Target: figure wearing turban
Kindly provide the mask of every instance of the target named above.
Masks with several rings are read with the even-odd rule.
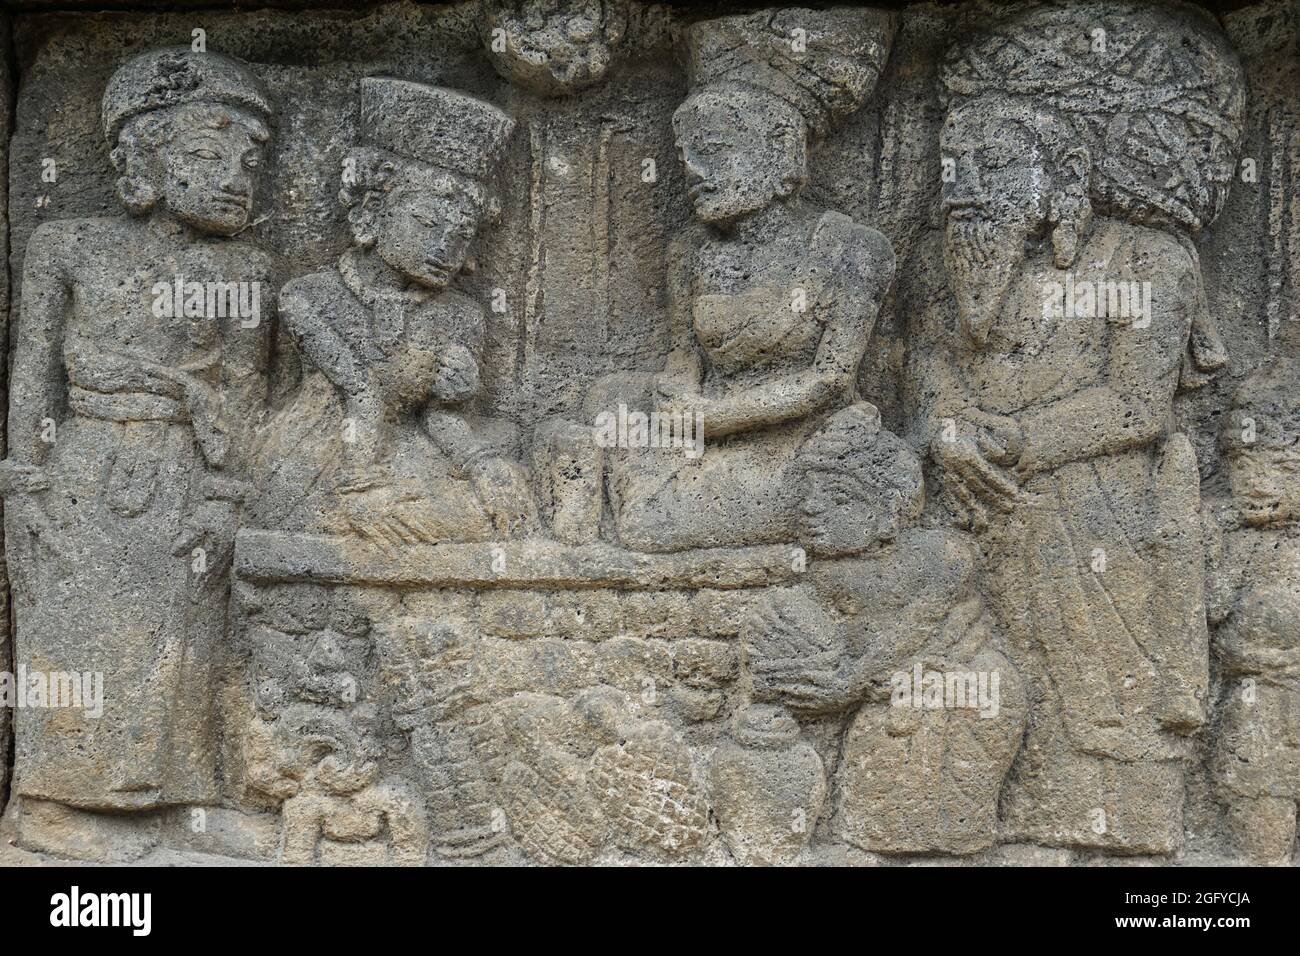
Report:
[[[290,530],[358,533],[390,549],[416,542],[496,540],[526,532],[533,517],[533,498],[522,470],[510,459],[518,438],[511,426],[475,415],[485,322],[483,305],[452,286],[466,267],[481,225],[497,213],[490,182],[516,124],[492,105],[455,91],[393,78],[373,77],[361,81],[361,144],[344,159],[342,199],[355,240],[334,269],[294,280],[281,292],[282,311],[313,366],[292,404],[266,429],[259,451],[261,494],[253,520],[262,525]]]
[[[271,131],[272,107],[262,83],[244,63],[216,54],[178,48],[153,51],[129,60],[114,73],[103,96],[102,117],[126,217],[47,222],[34,231],[26,250],[10,406],[9,459],[4,466],[7,553],[15,587],[16,659],[30,670],[102,674],[105,695],[103,716],[93,720],[72,709],[23,710],[17,723],[16,794],[94,810],[124,811],[213,802],[216,790],[213,661],[225,628],[230,559],[250,426],[258,419],[266,392],[266,365],[277,272],[273,258],[238,236],[252,220],[255,190]],[[257,287],[259,314],[236,314],[188,308],[168,297],[178,281]]]
[[[873,90],[892,38],[892,19],[879,11],[790,9],[693,23],[687,34],[692,92],[674,115],[674,127],[699,225],[678,238],[670,251],[669,296],[673,338],[668,364],[655,383],[654,407],[662,414],[689,416],[702,422],[706,451],[695,461],[663,449],[624,456],[614,462],[611,494],[620,541],[637,550],[661,551],[791,540],[796,502],[793,462],[796,446],[826,415],[854,400],[857,370],[894,268],[893,250],[883,235],[840,214],[812,208],[801,199],[809,148],[835,124],[852,114]]]
[[[878,410],[865,402],[840,410],[806,440],[798,455],[802,494],[800,539],[815,558],[805,587],[776,593],[745,622],[742,640],[756,698],[781,703],[804,718],[851,714],[841,743],[832,829],[840,839],[870,852],[967,854],[989,847],[997,838],[997,805],[1002,782],[1022,739],[1027,711],[1023,681],[1002,652],[977,589],[974,542],[956,530],[917,527],[925,493],[920,461],[904,440],[881,428]],[[913,675],[924,675],[929,700]]]
[[[942,188],[943,234],[920,253],[947,270],[913,269],[899,299],[911,318],[907,401],[950,504],[964,522],[984,535],[989,591],[1018,666],[1037,680],[1041,697],[1002,802],[1008,836],[1035,842],[1149,853],[1169,853],[1181,842],[1183,774],[1192,732],[1204,721],[1208,678],[1199,529],[1199,474],[1190,442],[1171,428],[1175,390],[1194,386],[1227,360],[1207,310],[1193,238],[1212,223],[1222,206],[1241,133],[1244,88],[1240,65],[1213,23],[1195,9],[1106,2],[1083,7],[1045,6],[1019,11],[954,50],[941,72],[949,107],[940,145],[953,174]]]

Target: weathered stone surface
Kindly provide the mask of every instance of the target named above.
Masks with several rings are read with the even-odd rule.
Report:
[[[250,11],[142,1],[112,12],[40,12],[34,0],[11,14],[19,93],[4,137],[10,270],[7,453],[0,467],[13,646],[0,645],[1,837],[35,859],[339,865],[648,864],[799,865],[1291,862],[1300,792],[1300,323],[1298,17],[1287,0],[1205,7],[1131,2],[774,7],[603,0],[507,0]]]
[[[3,590],[0,606],[2,610],[3,634],[0,638],[0,671],[12,672],[12,656],[10,618],[10,591],[7,563],[0,560],[0,586]],[[6,755],[0,767],[0,801],[7,801],[10,769],[8,755],[12,738],[12,715],[9,708],[0,708],[0,753]],[[5,56],[0,59],[0,90],[6,103],[12,101],[11,75],[8,52],[11,48],[11,21],[7,14],[0,18],[0,41],[4,42]],[[10,300],[9,272],[5,271],[0,277],[0,315],[4,324],[5,334],[0,340],[5,345],[4,354],[8,355]],[[0,221],[4,223],[3,237],[0,241],[0,250],[8,257],[8,183],[6,178],[0,185]],[[9,113],[6,109],[5,120],[0,126],[1,140],[0,155],[8,167]],[[0,370],[0,380],[7,396],[8,362]],[[0,449],[4,448],[5,423],[0,422]],[[0,504],[0,516],[3,512],[3,504]],[[3,534],[0,529],[0,541]]]

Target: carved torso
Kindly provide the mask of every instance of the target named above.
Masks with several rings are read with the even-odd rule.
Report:
[[[173,286],[178,277],[185,282],[262,282],[262,304],[268,311],[274,290],[272,259],[252,245],[224,240],[191,241],[162,232],[138,220],[104,219],[61,222],[45,228],[57,230],[61,269],[72,296],[63,338],[63,354],[71,384],[97,391],[167,388],[139,370],[144,362],[174,367],[215,363],[224,328],[229,336],[238,319],[186,318],[183,314],[159,315],[155,309],[157,283]],[[240,330],[250,344],[262,341],[264,328]]]
[[[1056,269],[1046,253],[1030,258],[1009,291],[1005,305],[982,349],[957,348],[958,364],[974,404],[990,412],[1009,415],[1056,401],[1083,389],[1107,382],[1112,344],[1116,335],[1145,334],[1150,337],[1150,363],[1176,372],[1190,321],[1190,303],[1151,291],[1155,314],[1151,328],[1144,331],[1123,328],[1132,318],[1106,315],[1107,297],[1103,291],[1090,314],[1045,315],[1045,304],[1055,287],[1073,282],[1077,302],[1086,287],[1104,290],[1107,283],[1160,282],[1161,291],[1189,292],[1179,286],[1183,277],[1157,276],[1156,271],[1171,256],[1186,263],[1186,257],[1174,239],[1162,232],[1103,219],[1070,270]],[[1181,326],[1181,331],[1165,335],[1164,323]],[[1166,382],[1170,399],[1177,376],[1171,374]]]
[[[827,316],[816,304],[828,269],[819,267],[825,254],[820,226],[825,218],[816,220],[806,232],[778,235],[770,243],[756,246],[713,238],[698,251],[693,285],[692,324],[697,339],[717,373],[724,378],[745,377],[746,372],[787,371],[810,365]]]

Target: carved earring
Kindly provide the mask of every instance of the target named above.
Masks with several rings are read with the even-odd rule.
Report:
[[[138,157],[118,146],[110,153],[111,163],[122,173],[115,184],[115,190],[124,207],[133,215],[142,215],[150,211],[158,202],[159,194],[151,176],[141,167],[143,164]]]
[[[1082,240],[1089,230],[1092,216],[1092,208],[1088,193],[1088,182],[1090,165],[1087,150],[1071,150],[1064,163],[1070,174],[1068,181],[1052,195],[1049,205],[1049,219],[1054,225],[1051,236],[1056,268],[1068,269],[1077,260]]]
[[[153,209],[159,198],[158,191],[148,177],[128,174],[120,177],[116,183],[116,191],[121,202],[132,215],[143,215]]]
[[[785,126],[779,134],[779,138],[786,148],[789,162],[786,169],[780,176],[776,193],[779,198],[789,198],[798,192],[807,182],[807,130]]]
[[[1056,204],[1057,208],[1052,215],[1052,221],[1056,223],[1051,234],[1055,266],[1060,269],[1069,268],[1076,260],[1079,254],[1082,237],[1086,232],[1091,218],[1091,206],[1085,197],[1081,203],[1074,200],[1063,200]]]
[[[368,195],[348,210],[347,217],[356,245],[363,249],[372,248],[376,242],[375,215],[369,207],[372,198]]]

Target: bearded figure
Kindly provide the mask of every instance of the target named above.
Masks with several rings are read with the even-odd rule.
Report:
[[[1199,477],[1190,441],[1170,428],[1175,391],[1200,384],[1227,360],[1206,306],[1194,240],[1223,207],[1241,134],[1245,90],[1240,65],[1213,23],[1193,9],[1098,2],[1085,8],[1047,7],[1022,10],[951,53],[941,72],[948,113],[942,133],[944,228],[928,255],[946,270],[909,269],[899,297],[912,317],[907,402],[916,440],[929,447],[934,474],[958,520],[983,535],[987,586],[1019,668],[1037,684],[1027,741],[1002,796],[1005,837],[1130,853],[1170,853],[1180,842],[1184,766],[1191,732],[1203,724],[1208,664],[1199,536]]]

